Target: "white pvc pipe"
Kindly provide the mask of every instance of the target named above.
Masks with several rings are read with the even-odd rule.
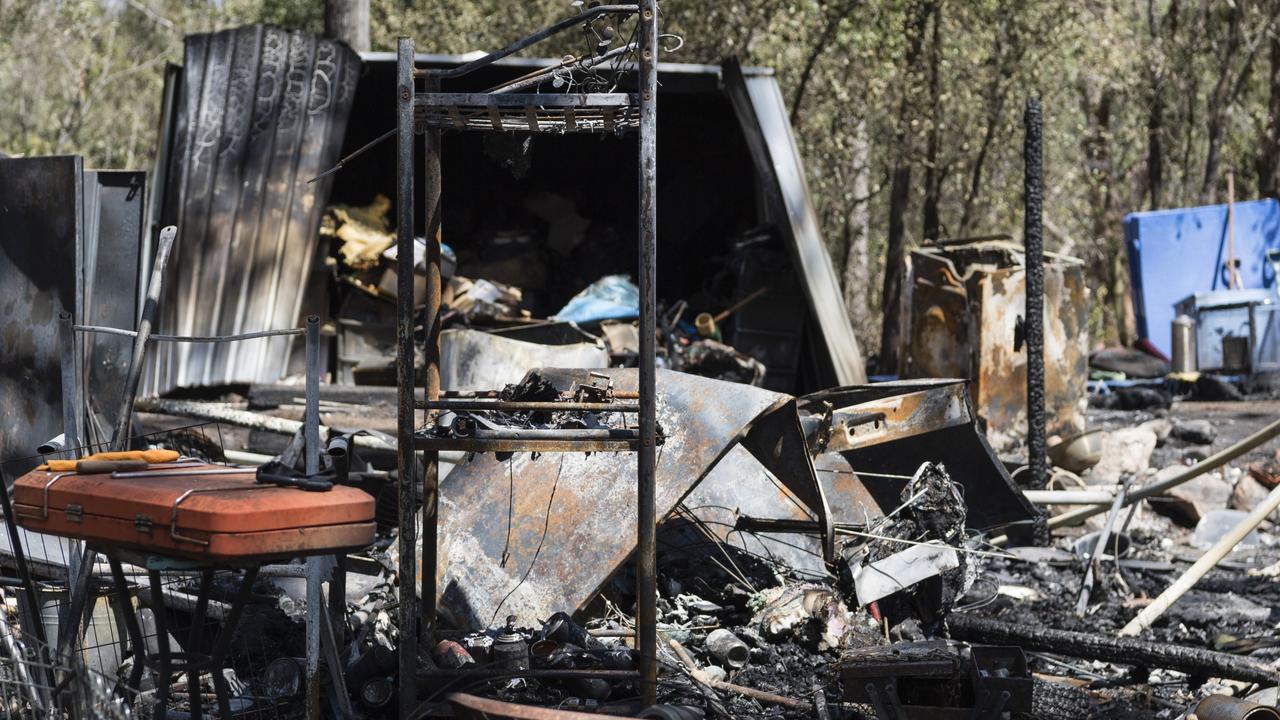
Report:
[[[1110,505],[1115,499],[1116,494],[1103,491],[1077,490],[1023,490],[1024,494],[1028,500],[1034,504],[1041,505],[1059,504],[1064,505]]]

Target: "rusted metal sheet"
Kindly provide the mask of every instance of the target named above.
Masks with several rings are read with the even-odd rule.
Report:
[[[1017,488],[974,420],[976,416],[969,399],[964,380],[913,380],[834,390],[803,397],[801,411],[818,412],[825,404],[841,408],[831,413],[836,427],[839,418],[858,418],[867,432],[850,434],[850,441],[833,431],[830,451],[840,453],[882,510],[896,509],[907,481],[924,461],[943,463],[952,479],[961,486],[968,501],[966,523],[970,529],[985,530],[1014,525],[1028,526],[1040,515]],[[861,520],[833,513],[835,523]],[[881,429],[870,419],[883,416]]]
[[[658,420],[666,439],[658,450],[657,505],[659,517],[668,517],[680,502],[716,538],[790,565],[813,576],[824,576],[834,522],[861,523],[895,506],[904,481],[925,461],[943,462],[969,497],[983,500],[970,506],[969,525],[975,529],[1031,520],[1035,516],[976,429],[963,381],[916,381],[838,389],[796,399],[761,389],[673,372],[658,375]],[[475,456],[457,467],[441,484],[440,607],[463,627],[486,626],[510,613],[530,619],[583,608],[635,548],[633,453],[572,453],[549,455],[518,453],[505,457]],[[741,533],[732,529],[741,516],[808,522],[819,531],[807,534]],[[634,370],[608,370],[620,392],[634,389]],[[876,416],[883,427],[862,437],[856,417]],[[852,427],[838,449],[827,446],[831,427]],[[586,371],[539,371],[545,376],[586,377]]]
[[[971,391],[978,416],[986,425],[988,439],[1000,452],[1017,448],[1026,436],[1026,352],[1016,343],[1015,332],[1025,307],[1025,274],[1021,246],[1003,240],[925,247],[912,253],[909,320],[900,374],[906,378],[957,377],[972,380]],[[1083,431],[1087,376],[1088,335],[1087,330],[1088,296],[1082,263],[1076,259],[1047,253],[1045,268],[1045,338],[1047,434],[1064,436]]]
[[[480,454],[459,465],[441,482],[439,568],[440,607],[463,627],[489,626],[500,613],[532,619],[560,610],[575,611],[589,601],[632,552],[636,543],[635,453],[514,454],[506,458]],[[765,390],[662,370],[657,377],[657,421],[666,438],[657,451],[655,507],[659,518],[667,516],[729,449],[734,439],[762,412],[789,397]],[[638,379],[634,369],[606,370],[620,392],[635,392]],[[545,378],[587,378],[587,371],[541,371]]]
[[[974,417],[969,407],[967,385],[962,381],[945,380],[936,382],[905,381],[880,383],[859,388],[843,388],[807,395],[802,400],[802,406],[808,413],[823,413],[825,405],[831,408],[829,430],[824,438],[812,438],[811,442],[816,451],[840,452],[913,437],[974,422]]]
[[[329,193],[330,177],[310,185],[307,181],[334,163],[340,152],[360,66],[359,57],[345,45],[304,32],[256,25],[215,33],[188,36],[174,104],[176,109],[163,119],[173,142],[156,174],[169,180],[159,201],[161,224],[179,227],[172,265],[176,276],[165,283],[159,332],[189,335],[222,335],[297,325],[319,248],[317,229]],[[150,354],[146,391],[160,392],[176,386],[228,382],[271,382],[287,374],[292,338],[278,337],[233,344],[167,345]]]

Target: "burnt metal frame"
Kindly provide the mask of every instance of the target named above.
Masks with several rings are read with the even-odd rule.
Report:
[[[612,97],[620,110],[639,104],[639,297],[639,441],[623,440],[608,449],[637,451],[637,631],[642,695],[646,705],[655,703],[657,683],[655,467],[656,455],[656,135],[658,0],[643,0],[637,4],[597,6],[516,41],[501,50],[449,70],[429,71],[415,68],[413,40],[401,37],[397,49],[397,340],[399,519],[399,678],[415,678],[419,639],[427,643],[433,634],[436,610],[439,450],[461,448],[457,441],[424,441],[415,434],[414,309],[414,134],[424,135],[426,231],[425,399],[429,407],[440,400],[439,349],[441,287],[440,274],[440,129],[415,116],[417,110],[441,104],[440,80],[464,76],[565,30],[609,14],[637,14],[639,27],[638,60],[639,91],[636,97]],[[417,565],[416,475],[419,451],[423,454],[421,605],[411,601]],[[598,438],[582,438],[523,448],[538,451],[583,451],[600,449]],[[490,93],[483,99],[488,107],[528,110],[519,96]],[[408,717],[416,707],[414,692],[401,692],[401,716]],[[470,451],[496,450],[498,445],[471,438]],[[556,128],[556,132],[577,130],[571,120]],[[486,128],[449,123],[442,127],[479,130]],[[417,93],[416,80],[424,80],[426,93]],[[555,102],[555,94],[547,94],[544,105]]]

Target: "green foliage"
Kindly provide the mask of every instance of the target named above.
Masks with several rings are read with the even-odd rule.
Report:
[[[889,176],[903,164],[913,171],[906,213],[907,248],[928,238],[926,207],[937,207],[938,235],[1021,234],[1022,110],[1026,97],[1039,94],[1045,107],[1046,209],[1049,245],[1085,258],[1092,282],[1094,330],[1100,340],[1128,339],[1131,328],[1121,222],[1127,211],[1225,200],[1225,172],[1234,170],[1237,199],[1275,191],[1262,148],[1276,148],[1277,119],[1271,116],[1276,39],[1280,0],[1207,3],[1190,0],[877,0],[665,0],[664,31],[683,37],[683,47],[663,60],[714,63],[727,56],[774,68],[793,115],[813,197],[864,348],[878,343],[879,298],[889,207]],[[0,0],[0,145],[10,154],[82,153],[97,167],[149,167],[153,157],[163,65],[181,61],[182,35],[257,21],[321,31],[322,0]],[[413,36],[422,52],[457,53],[493,49],[570,12],[568,0],[371,0],[371,34],[374,50],[392,50],[397,36]],[[573,38],[539,50],[550,57],[581,50]]]

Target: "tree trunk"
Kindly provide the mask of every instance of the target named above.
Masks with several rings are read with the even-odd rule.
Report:
[[[898,369],[899,348],[901,341],[901,293],[902,277],[905,265],[905,219],[910,197],[914,140],[911,123],[917,112],[915,96],[918,91],[921,54],[927,24],[936,7],[936,0],[923,0],[910,4],[904,26],[907,49],[904,58],[904,89],[898,112],[896,145],[891,180],[884,274],[881,300],[882,320],[879,367],[881,373],[896,373]]]
[[[1280,35],[1273,35],[1270,42],[1269,107],[1265,136],[1262,140],[1256,163],[1260,193],[1264,197],[1280,198]]]
[[[1164,196],[1164,136],[1165,89],[1158,79],[1153,78],[1150,88],[1151,96],[1147,127],[1148,144],[1147,165],[1147,175],[1150,197],[1150,209],[1162,208]]]
[[[1114,89],[1105,85],[1098,89],[1083,83],[1080,89],[1082,110],[1087,123],[1087,129],[1083,139],[1083,150],[1090,214],[1090,247],[1086,255],[1089,276],[1100,282],[1098,302],[1103,311],[1103,334],[1106,342],[1117,342],[1122,335],[1121,322],[1116,313],[1118,287],[1114,259],[1121,241],[1116,237],[1113,211],[1114,201],[1112,146]]]
[[[1231,69],[1243,45],[1243,3],[1234,3],[1231,8],[1226,43],[1218,55],[1219,65],[1216,79],[1208,100],[1207,130],[1208,148],[1200,194],[1201,204],[1213,204],[1216,200],[1217,182],[1224,134],[1236,95],[1232,92]],[[1247,73],[1248,64],[1241,71],[1241,78]]]
[[[357,52],[367,52],[371,49],[369,16],[370,0],[325,0],[325,34],[329,37],[344,42]]]
[[[842,21],[851,11],[856,0],[844,4],[829,15],[819,36],[806,59],[791,102],[790,121],[794,130],[798,130],[801,124],[802,117],[800,113],[802,102],[818,60],[832,40]]]
[[[855,328],[861,327],[860,320],[868,314],[869,249],[868,244],[869,217],[868,208],[869,183],[868,152],[865,123],[860,122],[855,126],[851,159],[855,167],[852,182],[853,205],[846,210],[844,228],[845,254],[842,275],[843,298],[847,311],[854,322]]]
[[[933,26],[928,59],[928,99],[930,118],[926,144],[925,177],[925,194],[922,206],[922,237],[926,241],[939,239],[941,232],[941,224],[939,207],[942,181],[944,174],[939,166],[940,126],[943,113],[940,108],[940,89],[939,66],[941,50],[940,28],[942,12],[940,7],[933,15]]]

